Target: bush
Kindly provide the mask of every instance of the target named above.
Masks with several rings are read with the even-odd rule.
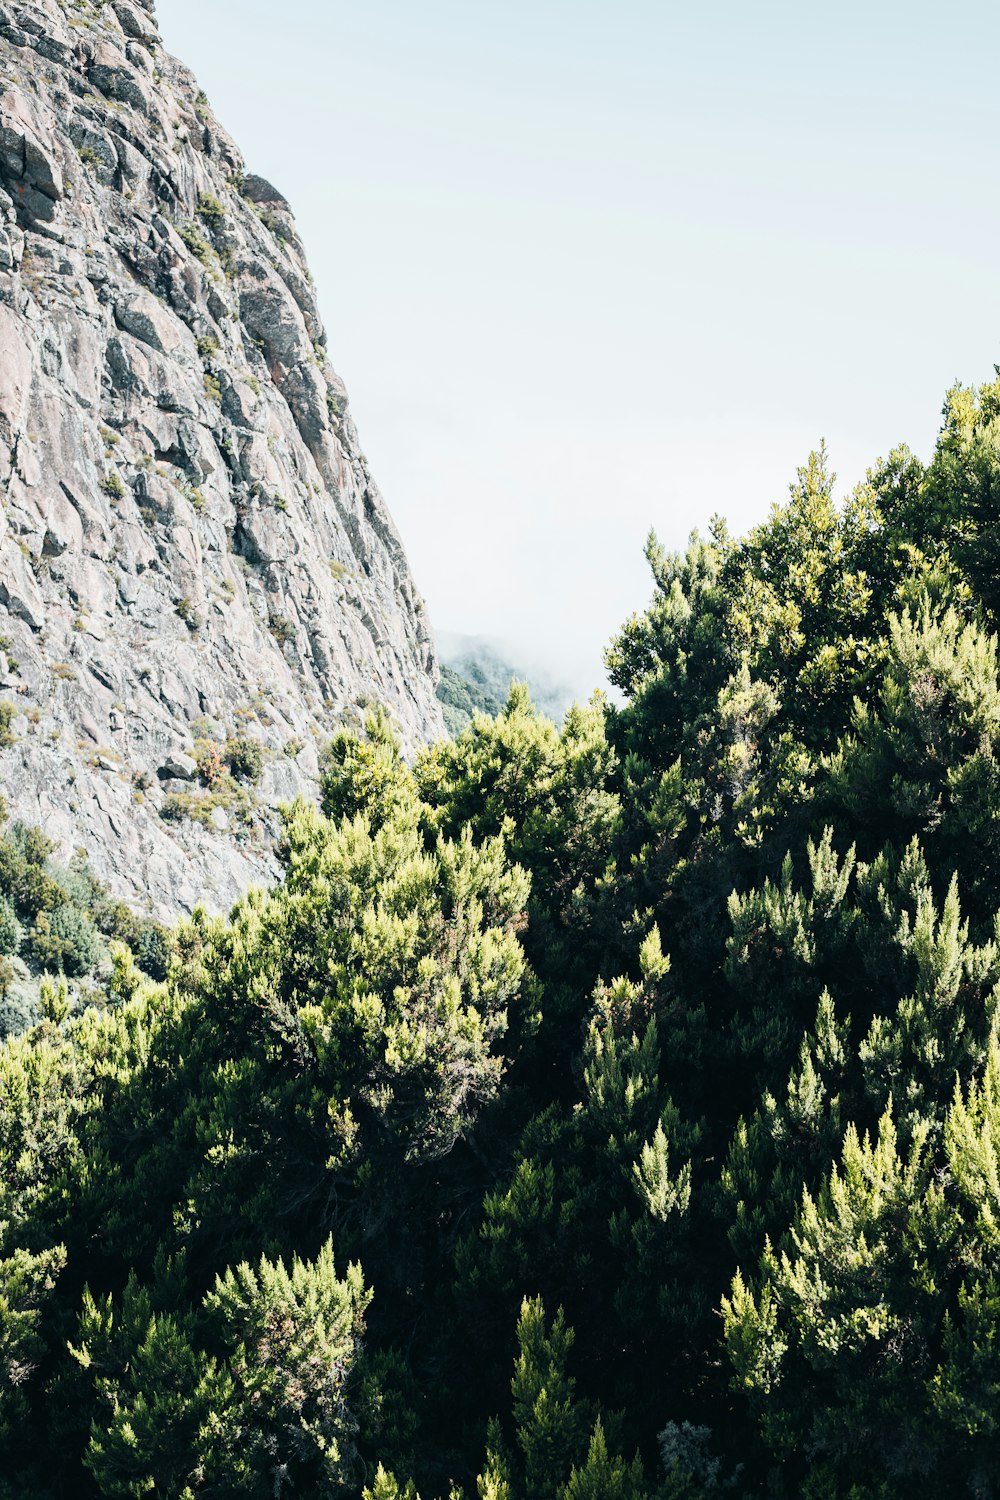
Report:
[[[223,787],[227,776],[223,755],[218,745],[207,739],[200,739],[195,742],[194,757],[198,765],[199,775],[202,784],[210,789]]]
[[[259,741],[249,736],[239,736],[228,741],[225,750],[225,759],[233,776],[240,780],[254,784],[258,783],[263,772],[264,760],[263,748]]]
[[[212,247],[200,232],[196,225],[189,223],[179,228],[178,233],[182,241],[201,263],[206,268],[211,266],[212,260]]]
[[[29,863],[41,866],[55,852],[56,844],[36,826],[27,825],[19,821],[12,826],[9,837],[11,843]]]
[[[103,949],[99,935],[93,922],[87,914],[69,905],[58,906],[52,913],[40,912],[31,935],[32,954],[39,966],[44,969],[78,977],[91,971],[101,959]]]
[[[16,956],[19,951],[23,937],[23,930],[16,914],[14,906],[9,897],[0,893],[0,955],[9,956]]]
[[[166,979],[174,949],[173,940],[168,930],[154,921],[145,921],[140,924],[131,946],[135,960],[144,973],[157,982]]]
[[[5,840],[0,843],[0,892],[7,896],[18,911],[33,920],[37,912],[54,908],[65,900],[64,892],[48,872],[49,857],[55,845],[39,830],[16,822]]]
[[[46,873],[63,893],[63,899],[58,905],[66,904],[91,911],[98,896],[98,889],[85,858],[76,855],[67,867],[51,859],[46,862]]]
[[[203,622],[189,597],[185,596],[175,603],[175,612],[193,634],[201,628]]]
[[[37,983],[18,979],[14,967],[9,959],[0,958],[0,1041],[20,1035],[35,1025],[41,1018],[41,1013]]]
[[[119,500],[125,497],[126,488],[119,475],[114,471],[109,471],[102,480],[100,487],[110,498]]]
[[[213,195],[202,193],[199,198],[198,207],[198,214],[203,218],[212,223],[219,223],[225,218],[225,208],[218,198]]]
[[[102,890],[98,889],[91,901],[82,904],[86,907],[100,933],[107,939],[118,941],[131,946],[139,926],[139,922],[132,910],[125,902],[113,898]]]

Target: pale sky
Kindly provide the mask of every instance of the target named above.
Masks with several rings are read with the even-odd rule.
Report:
[[[601,652],[618,625],[650,596],[642,544],[650,525],[673,548],[720,510],[743,530],[785,494],[796,467],[825,436],[844,492],[898,441],[929,455],[948,384],[989,378],[1000,355],[998,96],[1000,13],[993,4],[835,4],[569,0],[157,0],[165,43],[191,66],[252,170],[270,179],[291,201],[316,279],[333,363],[347,383],[363,446],[401,533],[438,630],[494,637],[584,691],[602,681]]]

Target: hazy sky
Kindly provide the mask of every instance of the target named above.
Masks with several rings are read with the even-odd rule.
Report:
[[[317,282],[334,365],[347,382],[363,445],[401,532],[437,628],[499,637],[585,688],[601,680],[600,652],[617,625],[650,594],[641,545],[650,525],[673,547],[720,510],[740,529],[762,517],[824,435],[845,491],[878,454],[904,440],[924,456],[932,446],[944,391],[954,379],[985,380],[1000,357],[1000,167],[997,162],[1000,16],[994,5],[677,3],[623,0],[157,0],[166,44],[192,66],[249,165],[290,198]]]

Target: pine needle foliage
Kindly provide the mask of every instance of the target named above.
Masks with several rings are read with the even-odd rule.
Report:
[[[677,556],[648,539],[653,597],[608,647],[614,703],[599,695],[554,726],[515,682],[505,704],[406,763],[385,711],[337,734],[322,759],[320,800],[285,809],[281,880],[217,920],[200,911],[168,934],[114,907],[81,866],[61,867],[38,831],[15,827],[0,844],[0,1015],[10,1036],[0,1050],[0,1500],[337,1496],[381,1500],[890,1500],[971,1500],[1000,1492],[1000,584],[1000,382],[950,390],[931,462],[895,449],[842,501],[823,447],[807,457],[784,500],[743,539],[718,519]]]

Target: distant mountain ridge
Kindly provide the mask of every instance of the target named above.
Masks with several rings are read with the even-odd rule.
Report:
[[[222,909],[247,885],[271,878],[275,804],[315,786],[318,744],[372,700],[386,705],[409,749],[441,733],[435,647],[402,544],[361,452],[343,384],[330,366],[310,275],[288,205],[277,188],[250,174],[190,73],[162,49],[150,0],[20,0],[0,6],[0,690],[10,705],[10,743],[0,756],[0,777],[13,816],[44,828],[66,857],[81,847],[113,892],[169,913],[202,901]],[[248,739],[260,748],[253,784],[232,772],[231,749]]]
[[[441,678],[437,688],[437,696],[442,705],[446,727],[451,734],[459,734],[477,710],[495,716],[506,702],[512,680],[527,681],[535,707],[559,724],[566,711],[578,697],[567,685],[555,682],[549,675],[536,669],[526,670],[508,659],[507,649],[488,638],[445,633],[440,640]]]

